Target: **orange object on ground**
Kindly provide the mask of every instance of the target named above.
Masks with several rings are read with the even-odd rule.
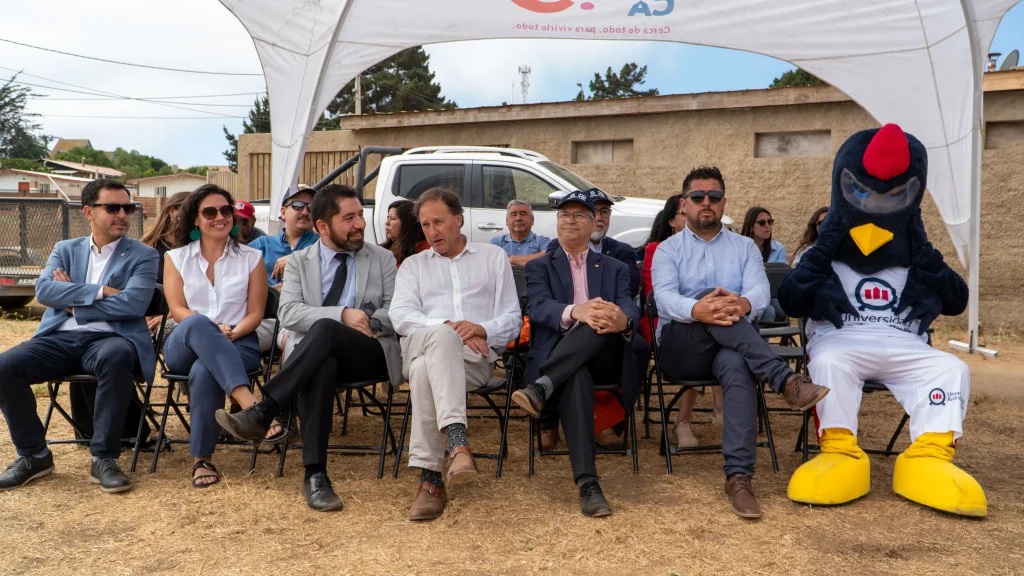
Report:
[[[608,429],[625,420],[625,411],[620,402],[617,395],[608,391],[595,391],[594,418],[595,433],[599,433],[604,430]]]
[[[529,317],[525,316],[519,339],[520,343],[520,346],[528,345],[530,341],[530,328]],[[514,340],[508,343],[508,349],[513,349],[515,344]]]

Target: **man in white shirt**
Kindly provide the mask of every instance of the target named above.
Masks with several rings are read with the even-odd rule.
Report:
[[[89,478],[108,494],[130,490],[130,483],[116,462],[121,450],[120,438],[133,392],[136,371],[152,383],[155,371],[155,354],[144,315],[153,295],[159,261],[156,250],[126,236],[130,220],[135,208],[123,183],[103,179],[90,182],[82,191],[83,212],[90,225],[92,235],[57,243],[36,285],[36,300],[48,308],[33,338],[0,354],[0,408],[5,416],[18,457],[0,476],[0,491],[16,488],[53,471],[54,465],[36,409],[35,397],[30,385],[82,373],[96,376],[95,409],[90,450],[93,455]]]
[[[466,392],[484,385],[489,379],[497,356],[494,350],[504,348],[521,329],[522,318],[511,267],[504,250],[490,244],[469,244],[461,233],[463,211],[459,192],[445,188],[433,188],[423,193],[417,201],[415,211],[431,249],[406,259],[399,270],[389,314],[395,330],[402,337],[403,373],[409,379],[413,418],[409,467],[422,468],[418,493],[409,513],[409,519],[415,521],[434,519],[442,515],[446,504],[445,482],[452,484],[474,476],[477,470],[466,436]],[[444,480],[441,475],[446,438],[449,454]]]

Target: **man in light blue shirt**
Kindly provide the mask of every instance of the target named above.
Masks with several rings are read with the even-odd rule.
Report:
[[[748,319],[760,313],[769,303],[770,293],[762,256],[751,239],[726,230],[721,223],[726,204],[724,179],[715,167],[698,167],[684,179],[682,208],[688,221],[685,228],[659,245],[652,261],[652,282],[660,320],[658,337],[660,368],[665,375],[684,380],[718,380],[723,391],[723,420],[722,447],[726,480],[725,491],[736,514],[745,518],[760,518],[761,511],[753,492],[752,482],[756,461],[758,393],[762,381],[767,380],[774,391],[783,395],[789,406],[806,411],[827,394],[829,389],[814,384],[803,375],[795,374],[786,362],[774,354]]]
[[[548,237],[537,235],[531,231],[534,224],[534,216],[531,204],[521,200],[511,200],[507,206],[506,225],[510,233],[491,238],[490,243],[503,249],[509,257],[510,264],[514,266],[525,266],[526,263],[543,255],[550,241]]]

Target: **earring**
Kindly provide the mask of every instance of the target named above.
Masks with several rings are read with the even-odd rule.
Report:
[[[196,241],[200,240],[201,236],[201,232],[198,228],[194,228],[189,234],[189,236],[190,240],[195,241]]]
[[[229,235],[234,238],[239,236],[241,231],[240,227],[236,225],[237,226],[233,226],[229,232]]]

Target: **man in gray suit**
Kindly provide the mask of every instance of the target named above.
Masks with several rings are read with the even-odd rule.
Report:
[[[116,462],[121,450],[120,436],[132,396],[136,372],[153,383],[155,368],[155,354],[145,316],[156,282],[159,255],[154,249],[126,236],[129,221],[136,207],[123,183],[103,179],[90,182],[82,191],[83,212],[91,227],[91,236],[58,242],[36,284],[36,301],[48,307],[33,338],[0,354],[0,404],[18,457],[0,476],[0,491],[12,489],[53,472],[54,464],[36,408],[36,399],[30,385],[76,374],[95,375],[97,382],[91,451],[90,480],[108,494],[130,490],[130,483]]]
[[[339,380],[352,381],[389,377],[392,385],[397,386],[402,383],[402,362],[400,348],[388,312],[394,290],[397,267],[391,251],[364,242],[365,221],[361,204],[355,192],[347,186],[329,185],[318,192],[312,202],[312,217],[320,238],[320,242],[287,257],[279,314],[282,327],[294,332],[287,342],[287,348],[294,348],[281,370],[264,388],[266,396],[264,400],[236,414],[217,411],[217,421],[234,436],[257,442],[263,440],[273,420],[297,397],[303,444],[305,475],[303,492],[309,506],[317,511],[340,510],[342,502],[333,489],[326,472],[328,438],[332,424],[334,391]]]

